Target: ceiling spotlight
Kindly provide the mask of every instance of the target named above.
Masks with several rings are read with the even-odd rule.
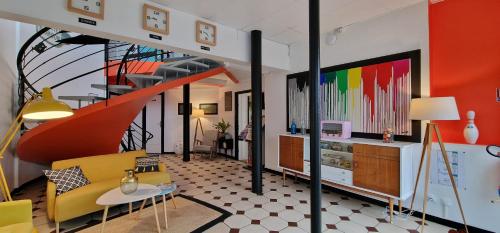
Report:
[[[342,33],[343,29],[343,27],[340,27],[336,28],[332,31],[327,34],[326,37],[326,44],[331,45],[335,44],[335,43],[337,40],[338,36]]]

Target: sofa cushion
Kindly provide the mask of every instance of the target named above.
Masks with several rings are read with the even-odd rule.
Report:
[[[96,201],[101,195],[110,190],[114,188],[119,187],[120,183],[120,178],[116,178],[103,181],[96,182],[80,188],[65,193],[57,197],[56,196],[55,211],[55,221],[62,221],[76,217],[102,209],[104,208],[97,205]]]
[[[29,233],[36,232],[31,222],[26,222],[28,223],[20,223],[9,225],[2,227],[0,227],[0,233]]]
[[[46,177],[51,181],[56,184],[56,195],[60,195],[64,193],[83,186],[90,184],[90,182],[85,176],[79,166],[75,166],[69,168],[57,170],[43,170]]]
[[[148,172],[146,173],[140,173],[136,174],[139,180],[139,183],[144,183],[157,185],[164,184],[170,184],[171,182],[170,176],[168,173],[164,172]]]
[[[124,176],[126,169],[135,169],[135,157],[142,157],[146,156],[145,150],[140,151],[132,151],[124,153],[101,155],[57,161],[52,162],[52,169],[59,169],[68,168],[74,166],[80,166],[84,173],[87,178],[93,183],[98,181],[111,179],[116,178],[120,178]]]
[[[200,152],[211,152],[212,148],[211,146],[205,145],[196,145],[193,147],[193,151]]]
[[[141,157],[137,157],[136,160],[136,164],[135,171],[136,173],[151,172],[158,172],[159,170],[159,156],[157,155],[155,156]]]
[[[100,206],[96,204],[96,200],[103,194],[112,189],[119,187],[121,178],[114,178],[89,184],[89,185],[68,192],[61,195],[56,198],[55,213],[55,221],[63,221],[100,210],[104,208],[104,206]],[[146,173],[141,173],[137,174],[140,183],[145,183],[155,185],[170,183],[170,177],[168,173],[162,172],[150,172]]]

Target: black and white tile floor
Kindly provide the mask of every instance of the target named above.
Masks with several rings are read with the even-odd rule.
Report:
[[[208,232],[219,233],[226,232],[235,233],[286,232],[310,232],[310,191],[307,184],[288,180],[286,186],[282,186],[282,177],[271,173],[263,173],[264,193],[261,197],[250,192],[251,182],[251,172],[243,167],[246,165],[242,162],[218,158],[211,160],[197,157],[188,163],[183,163],[181,156],[167,155],[161,159],[166,163],[173,180],[178,186],[178,192],[207,202],[220,207],[232,213],[231,217],[211,228]],[[343,232],[347,233],[370,232],[399,233],[418,232],[419,227],[418,218],[410,217],[396,217],[392,224],[388,223],[388,217],[386,208],[371,204],[332,192],[324,190],[322,197],[322,226],[323,232]],[[448,232],[450,228],[429,221],[424,232],[433,233],[443,233]]]
[[[187,163],[183,162],[181,156],[169,155],[163,155],[162,159],[171,175],[173,180],[178,186],[177,192],[187,195],[225,209],[233,214],[223,222],[216,225],[206,232],[213,233],[269,233],[274,232],[297,233],[310,232],[310,190],[305,183],[295,183],[290,178],[283,187],[281,176],[266,172],[263,174],[264,192],[263,196],[257,196],[250,191],[251,183],[251,172],[245,168],[245,163],[232,160],[226,161],[222,158],[209,159],[196,157]],[[371,204],[346,196],[324,190],[322,197],[322,226],[323,232],[332,233],[339,232],[352,233],[378,232],[389,233],[417,233],[419,228],[418,218],[411,217],[407,218],[396,217],[393,224],[388,223],[386,208]],[[46,213],[45,182],[41,181],[25,187],[20,194],[16,195],[14,199],[23,199],[30,198],[33,202],[33,218],[34,224],[41,233],[55,232],[54,224],[48,220]],[[70,229],[91,223],[99,225],[101,217],[101,211],[62,223],[61,228]],[[425,233],[447,233],[450,228],[431,222],[427,222]],[[123,210],[117,209],[115,214],[128,210],[124,208]]]

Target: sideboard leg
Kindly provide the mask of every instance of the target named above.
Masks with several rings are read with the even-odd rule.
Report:
[[[285,186],[286,177],[286,173],[285,169],[282,170],[283,180],[283,186]]]
[[[390,219],[390,223],[393,223],[393,219],[394,207],[394,200],[393,198],[389,198],[389,211]]]
[[[401,217],[403,209],[403,204],[401,199],[399,200],[398,201],[399,214]]]

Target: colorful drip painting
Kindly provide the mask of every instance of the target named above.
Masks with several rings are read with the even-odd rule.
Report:
[[[391,127],[396,135],[396,140],[411,141],[420,141],[420,122],[409,120],[410,99],[419,97],[420,89],[420,50],[409,52],[371,59],[322,69],[320,79],[321,108],[319,113],[322,120],[330,120],[351,121],[352,125],[353,137],[380,138],[385,128]],[[309,90],[308,71],[289,75],[287,81],[287,120],[289,126],[294,119],[298,127],[309,129]]]

